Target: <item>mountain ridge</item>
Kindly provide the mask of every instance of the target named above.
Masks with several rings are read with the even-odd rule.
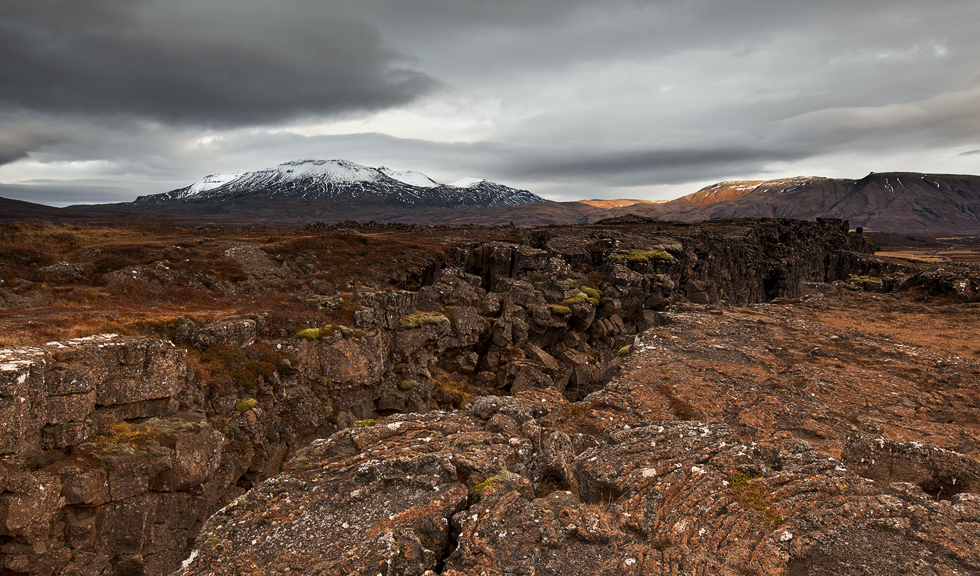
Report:
[[[236,173],[209,175],[191,185],[164,193],[139,197],[130,205],[137,209],[149,207],[173,207],[174,203],[193,204],[208,204],[256,200],[256,196],[277,197],[282,200],[325,201],[340,204],[378,203],[407,208],[461,208],[511,206],[548,202],[525,190],[519,190],[482,179],[468,178],[449,184],[442,184],[417,171],[397,171],[384,167],[372,168],[344,160],[323,160],[307,159],[282,163],[272,168]]]
[[[881,231],[906,232],[980,232],[980,176],[933,174],[909,172],[872,173],[860,179],[839,179],[820,177],[798,177],[764,181],[728,181],[715,184],[688,195],[666,203],[654,205],[639,205],[612,210],[615,216],[630,213],[666,220],[695,221],[728,217],[751,217],[790,218],[810,220],[823,217],[846,219],[853,225]]]
[[[209,175],[190,185],[161,194],[140,196],[134,202],[80,206],[57,209],[37,205],[33,211],[21,205],[0,217],[6,222],[24,219],[62,221],[91,219],[83,214],[157,213],[184,224],[207,222],[225,225],[293,226],[317,222],[333,223],[349,220],[441,225],[477,224],[530,226],[596,222],[629,214],[661,220],[688,222],[731,217],[812,219],[829,217],[847,220],[853,226],[881,232],[939,234],[980,234],[980,176],[893,172],[871,173],[859,180],[806,176],[770,180],[722,181],[671,201],[613,200],[548,201],[525,190],[519,190],[478,178],[465,178],[449,184],[439,183],[420,172],[367,167],[341,160],[298,160],[262,170]]]

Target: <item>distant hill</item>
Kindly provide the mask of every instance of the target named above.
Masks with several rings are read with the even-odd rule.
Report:
[[[69,208],[58,208],[30,202],[0,197],[0,222],[10,223],[42,222],[88,224],[105,224],[126,218],[126,213],[109,210],[97,211],[78,210]]]
[[[862,226],[873,230],[897,232],[959,233],[980,231],[980,177],[967,175],[944,175],[913,173],[872,173],[860,180],[802,177],[768,181],[724,182],[707,187],[697,192],[663,204],[634,206],[612,210],[616,215],[629,212],[666,220],[693,221],[725,217],[771,217],[805,219],[811,220],[818,217],[833,217],[848,220],[852,227]]]
[[[579,202],[586,205],[594,207],[607,209],[620,207],[631,206],[637,204],[661,203],[666,201],[655,201],[635,199],[621,199],[609,200],[593,199],[591,200],[580,200]]]

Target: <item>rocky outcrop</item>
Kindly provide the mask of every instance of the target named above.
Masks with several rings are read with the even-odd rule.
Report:
[[[140,565],[160,574],[177,560],[192,524],[203,521],[220,500],[219,494],[192,496],[188,491],[201,488],[221,463],[221,449],[226,440],[209,426],[176,414],[177,396],[185,386],[186,352],[165,341],[106,335],[23,349],[0,351],[0,453],[3,457],[0,473],[0,568],[7,573],[86,573],[112,563],[121,567]],[[155,523],[157,508],[171,510]]]
[[[235,555],[235,570],[267,572],[277,546],[282,565],[331,573],[379,565],[405,575],[435,569],[465,573],[482,564],[507,572],[522,554],[546,566],[651,566],[654,558],[668,566],[721,566],[734,571],[805,565],[868,524],[842,524],[794,551],[752,515],[768,515],[718,487],[742,474],[749,492],[802,482],[788,461],[774,460],[772,445],[796,437],[763,409],[754,420],[721,401],[716,413],[698,395],[675,379],[629,384],[640,361],[668,362],[641,333],[655,328],[690,343],[683,310],[721,313],[717,307],[804,296],[812,283],[834,282],[864,271],[868,245],[840,222],[730,221],[701,226],[635,225],[529,230],[525,243],[492,242],[460,246],[420,290],[360,291],[342,294],[301,293],[313,306],[350,312],[350,325],[298,326],[296,337],[269,337],[262,314],[223,318],[208,324],[180,317],[160,327],[172,342],[108,336],[3,352],[0,469],[0,563],[10,574],[165,574],[196,547],[195,570],[221,570],[208,562]],[[662,520],[630,520],[655,494],[672,494],[663,469],[704,469],[706,491],[677,497],[681,507],[709,493],[725,506],[705,516],[705,530],[732,517],[745,527],[738,546],[719,539],[702,559],[698,538],[723,538],[674,530],[667,507]],[[842,504],[851,485],[878,499],[890,481],[862,471],[885,487],[862,482],[801,443],[785,449],[831,485],[839,475],[844,489],[819,494]],[[241,290],[299,269],[247,246],[225,252],[249,275]],[[839,454],[850,425],[830,416],[803,425],[814,447]],[[649,429],[650,421],[683,418],[707,420],[694,444],[672,445],[676,422]],[[642,427],[642,441],[663,444],[676,452],[636,451],[640,472],[617,451]],[[246,551],[228,521],[263,512]],[[945,508],[922,504],[943,530],[965,530]],[[821,505],[804,497],[787,510],[803,518]],[[513,538],[527,518],[541,521],[521,527],[521,538],[488,542],[476,535],[506,532]],[[930,545],[954,565],[973,556]],[[969,479],[970,463],[939,455]],[[746,391],[741,411],[765,400]],[[969,508],[968,489],[946,493]],[[705,454],[690,462],[676,455],[688,449]],[[204,533],[201,522],[226,505]],[[595,468],[606,461],[615,462],[615,472]],[[481,395],[521,397],[517,403]],[[315,504],[319,516],[300,521]],[[647,485],[642,496],[626,488]],[[453,412],[473,399],[466,413]]]
[[[371,426],[353,427],[300,451],[283,474],[257,487],[210,519],[179,574],[477,574],[500,573],[582,574],[672,574],[683,572],[714,574],[816,574],[971,573],[980,570],[980,546],[977,537],[980,497],[963,493],[941,504],[908,483],[880,487],[798,441],[765,448],[744,442],[725,425],[688,422],[656,422],[644,427],[608,431],[598,444],[583,450],[549,414],[569,409],[561,395],[524,394],[514,399],[479,399],[465,412],[396,416]]]
[[[0,453],[28,461],[42,462],[50,457],[46,453],[73,447],[88,440],[93,435],[105,432],[112,423],[125,418],[151,417],[167,411],[175,395],[183,386],[186,367],[186,353],[169,342],[109,335],[103,335],[34,347],[0,351],[0,398],[2,402]]]

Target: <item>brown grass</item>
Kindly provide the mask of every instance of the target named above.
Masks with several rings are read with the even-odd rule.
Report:
[[[191,350],[188,355],[188,367],[195,371],[199,382],[210,389],[217,397],[238,392],[250,392],[257,389],[259,376],[268,381],[276,370],[277,363],[281,357],[266,343],[257,343],[243,349],[228,345],[212,345],[203,352]]]
[[[168,227],[152,220],[135,220],[119,226],[87,226],[46,224],[0,225],[0,303],[8,296],[7,308],[0,308],[0,346],[28,345],[104,332],[145,334],[147,323],[162,322],[181,315],[213,317],[248,312],[268,312],[262,336],[278,337],[304,327],[328,323],[353,325],[358,304],[355,296],[344,297],[339,308],[324,310],[307,296],[314,282],[317,294],[398,288],[418,289],[426,272],[450,252],[439,233],[426,235],[416,230],[359,234],[299,231],[186,229]],[[269,283],[253,284],[239,264],[223,256],[228,247],[244,244],[259,246],[274,258],[287,262],[290,272]],[[109,283],[104,275],[134,265],[148,265],[165,260],[178,285],[164,285],[150,276]],[[77,264],[82,271],[56,275],[42,271],[44,267],[62,262]],[[12,308],[20,297],[25,308]]]
[[[850,329],[942,352],[949,352],[966,357],[975,357],[980,349],[980,333],[976,328],[980,323],[980,304],[956,304],[942,305],[915,302],[911,295],[901,294],[895,296],[899,301],[894,309],[883,311],[881,306],[865,302],[872,296],[864,294],[854,294],[849,298],[845,314],[840,311],[815,311],[820,322],[838,329]]]

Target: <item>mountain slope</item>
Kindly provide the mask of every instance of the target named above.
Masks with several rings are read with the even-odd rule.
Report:
[[[302,160],[281,164],[273,168],[249,172],[211,175],[189,186],[162,194],[140,197],[126,206],[133,209],[216,214],[234,212],[247,208],[266,210],[280,209],[285,214],[306,213],[314,206],[319,205],[321,213],[328,206],[336,208],[369,206],[409,209],[481,208],[503,206],[519,206],[547,201],[524,190],[518,190],[484,180],[468,179],[464,183],[440,184],[418,172],[392,170],[384,167],[376,169],[343,160]]]
[[[667,220],[695,221],[724,217],[771,217],[805,219],[828,217],[847,219],[852,226],[862,226],[875,230],[901,232],[980,232],[980,177],[965,175],[942,175],[911,173],[873,173],[859,180],[804,177],[758,182],[724,182],[703,189],[693,194],[663,204],[637,206],[614,210],[616,214],[630,212]]]

